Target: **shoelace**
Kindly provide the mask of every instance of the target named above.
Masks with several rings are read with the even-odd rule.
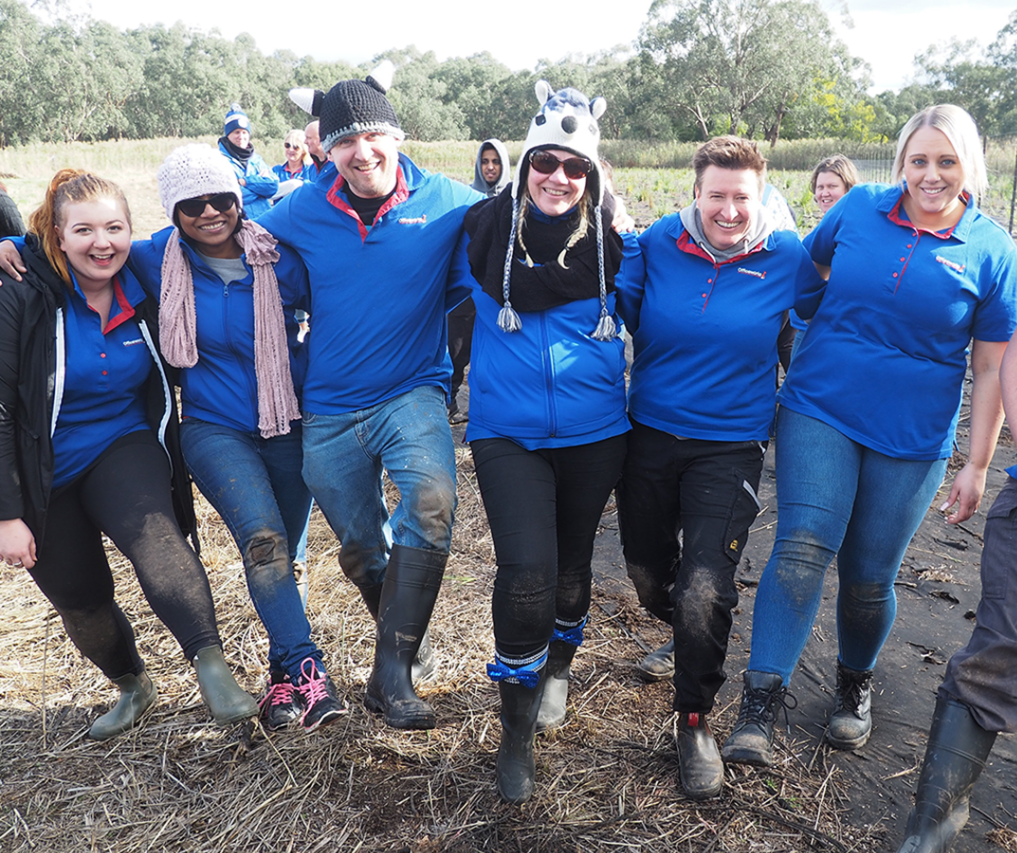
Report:
[[[315,704],[328,696],[326,678],[325,674],[319,674],[315,661],[309,657],[301,664],[302,681],[298,689],[305,698],[305,705],[309,711]]]
[[[779,712],[774,706],[778,706],[783,709],[786,727],[790,731],[788,711],[797,708],[797,700],[789,691],[787,687],[782,686],[776,691],[746,689],[738,717],[738,724],[754,719],[761,719],[767,722],[775,721]]]
[[[263,709],[267,705],[271,707],[287,704],[292,704],[293,700],[293,695],[296,689],[290,682],[282,682],[270,685],[269,690],[259,703],[259,708]]]
[[[860,708],[863,702],[863,696],[871,681],[872,677],[871,672],[864,674],[859,678],[839,674],[840,707],[855,712]]]

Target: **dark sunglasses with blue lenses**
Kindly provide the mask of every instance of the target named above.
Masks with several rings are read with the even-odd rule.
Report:
[[[211,205],[217,212],[224,213],[230,210],[236,203],[236,196],[230,191],[213,195],[207,198],[197,198],[182,200],[177,203],[177,210],[190,218],[197,218],[203,214],[207,205]]]

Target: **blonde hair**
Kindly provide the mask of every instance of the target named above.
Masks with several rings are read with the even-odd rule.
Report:
[[[129,227],[132,223],[130,209],[122,190],[115,183],[83,170],[66,168],[57,172],[50,182],[43,203],[29,216],[28,231],[38,237],[50,264],[67,286],[71,286],[72,281],[65,254],[60,248],[60,239],[58,231],[64,223],[63,210],[66,205],[95,201],[106,198],[114,199],[121,205]]]
[[[591,197],[589,175],[582,195],[577,203],[578,221],[576,227],[570,234],[565,247],[566,251],[574,247],[588,232],[594,203]],[[524,240],[524,230],[528,223],[528,213],[531,206],[536,207],[535,203],[530,196],[528,188],[528,172],[526,180],[521,180],[519,187],[519,225],[517,231],[517,240],[524,253],[528,254]]]
[[[304,166],[308,166],[312,164],[313,160],[309,152],[306,141],[306,136],[304,131],[299,129],[292,129],[285,135],[284,142],[291,142],[295,140],[299,145],[302,151],[301,160]]]
[[[835,154],[821,160],[814,169],[810,181],[811,192],[815,195],[817,182],[820,174],[827,173],[836,175],[844,184],[847,191],[859,182],[859,175],[853,162],[844,154]]]
[[[915,132],[922,127],[929,127],[942,132],[956,152],[964,175],[963,189],[972,194],[976,203],[980,196],[984,195],[988,187],[987,171],[976,124],[968,112],[954,104],[943,104],[928,107],[911,117],[900,132],[893,164],[893,178],[896,183],[902,180],[908,143]]]

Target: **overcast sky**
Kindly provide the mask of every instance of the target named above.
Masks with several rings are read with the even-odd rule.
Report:
[[[204,31],[215,29],[230,39],[242,32],[250,33],[263,53],[285,49],[322,60],[345,60],[356,65],[385,50],[413,45],[422,51],[432,50],[441,59],[487,51],[513,70],[532,69],[540,59],[556,61],[566,55],[590,53],[635,41],[652,0],[624,0],[620,3],[551,4],[545,0],[518,0],[514,3],[480,3],[475,0],[386,0],[367,2],[280,3],[274,6],[260,3],[210,3],[205,0],[174,0],[164,3],[125,2],[121,0],[68,0],[67,7],[108,21],[121,29],[160,22],[170,26],[177,21]],[[822,0],[851,53],[872,65],[873,92],[901,88],[913,73],[912,58],[932,44],[956,38],[976,38],[988,46],[1015,7],[1015,0],[974,0],[963,5],[947,0],[852,0],[848,5],[854,29],[843,28],[840,13],[845,5],[834,0]],[[598,14],[598,6],[611,11]]]

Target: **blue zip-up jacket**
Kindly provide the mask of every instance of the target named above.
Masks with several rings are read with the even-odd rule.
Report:
[[[232,157],[224,145],[219,142],[219,151],[231,164],[238,180],[244,179],[245,183],[241,184],[243,206],[248,218],[254,220],[272,208],[271,200],[278,191],[279,181],[263,158],[255,151],[246,163]]]
[[[254,354],[253,273],[247,265],[247,274],[243,279],[225,284],[184,239],[180,243],[190,263],[194,285],[198,360],[195,366],[180,370],[182,414],[249,433],[258,433],[258,401]],[[297,341],[299,326],[294,316],[294,309],[311,310],[306,269],[293,251],[279,245],[280,260],[275,264],[290,350],[291,373],[298,399],[306,370],[306,347]],[[161,269],[166,246],[174,228],[169,227],[153,235],[151,239],[133,242],[129,263],[145,289],[158,300],[161,290]]]
[[[694,243],[677,213],[662,218],[640,235],[641,263],[629,263],[618,280],[619,310],[634,341],[634,355],[629,392],[629,414],[638,422],[679,437],[719,441],[767,441],[775,409],[777,343],[783,312],[793,307],[805,318],[813,316],[825,286],[795,232],[774,230],[753,251],[718,264]]]
[[[466,436],[467,441],[494,437],[509,438],[528,450],[587,444],[622,434],[630,428],[625,410],[624,342],[620,335],[607,342],[591,338],[600,316],[600,298],[577,300],[544,311],[519,313],[522,329],[508,334],[496,325],[502,304],[493,299],[474,281],[473,299],[477,310],[471,359],[470,384],[470,418]],[[621,270],[639,251],[634,233],[622,235],[625,246],[625,260]],[[616,293],[608,294],[606,306],[620,327],[615,308]]]
[[[281,183],[287,180],[299,179],[305,182],[312,182],[317,178],[318,170],[314,164],[306,165],[296,174],[290,173],[287,169],[287,164],[283,163],[272,167],[271,171],[276,177],[278,182]]]
[[[462,224],[466,211],[483,196],[443,175],[427,173],[400,153],[396,191],[379,212],[368,229],[344,198],[343,180],[332,164],[327,164],[316,180],[284,198],[258,222],[283,243],[295,249],[307,267],[312,296],[314,333],[309,337],[309,362],[303,395],[303,410],[313,414],[337,415],[369,408],[423,386],[438,386],[449,392],[451,365],[447,350],[446,312],[469,296],[470,273]]]

